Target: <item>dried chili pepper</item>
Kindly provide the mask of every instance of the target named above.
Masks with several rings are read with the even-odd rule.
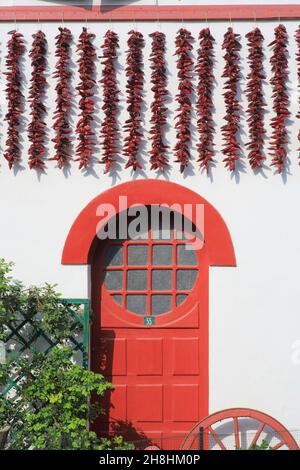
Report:
[[[297,45],[297,51],[296,56],[297,66],[298,88],[300,91],[300,27],[298,27],[298,29],[296,31],[295,37]],[[300,110],[299,110],[296,117],[299,119],[300,119]],[[298,140],[300,143],[300,130],[299,128],[298,135]],[[300,104],[300,96],[298,100],[299,106]],[[299,166],[300,164],[300,153],[299,155]],[[298,148],[299,153],[300,152],[300,148]]]
[[[275,115],[271,121],[271,126],[273,130],[271,137],[270,150],[270,154],[272,158],[271,166],[275,166],[278,172],[281,173],[285,170],[287,159],[287,150],[286,145],[288,140],[287,138],[286,121],[290,113],[288,108],[289,104],[289,100],[287,88],[288,72],[288,65],[287,50],[288,38],[285,26],[281,24],[275,28],[275,38],[268,46],[273,48],[273,54],[270,60],[273,75],[270,81],[273,91],[272,97],[273,101],[273,108]]]
[[[127,94],[127,109],[129,117],[125,122],[124,128],[126,135],[124,142],[124,154],[127,158],[126,168],[132,167],[134,171],[138,168],[141,168],[141,164],[138,159],[138,151],[142,139],[141,122],[141,111],[143,92],[144,73],[143,68],[143,57],[142,50],[144,46],[144,39],[142,33],[132,30],[129,33],[127,57],[127,63],[126,70],[127,82],[126,86]]]
[[[241,47],[239,40],[240,35],[235,33],[230,26],[224,36],[224,40],[221,48],[226,51],[224,56],[225,64],[224,71],[222,77],[226,78],[224,86],[225,91],[223,95],[226,109],[226,113],[224,117],[226,124],[222,126],[221,130],[223,135],[224,145],[222,152],[225,156],[224,160],[225,164],[225,167],[232,171],[236,170],[236,164],[240,159],[240,148],[237,137],[240,127],[240,105],[237,96],[237,88],[240,77],[239,54]]]
[[[29,168],[32,169],[43,170],[45,163],[42,158],[46,151],[45,144],[46,128],[46,124],[44,121],[44,117],[46,113],[46,108],[43,102],[47,83],[45,73],[47,65],[47,60],[46,56],[47,52],[47,42],[45,34],[40,30],[32,35],[33,39],[32,47],[29,54],[32,66],[31,83],[29,94],[30,109],[31,121],[28,126],[28,137],[30,142],[29,153]]]
[[[15,30],[8,33],[11,35],[7,45],[8,51],[6,58],[6,66],[8,71],[5,73],[6,77],[6,88],[5,90],[8,103],[8,110],[6,114],[5,119],[8,123],[6,146],[4,157],[7,161],[10,169],[21,160],[20,152],[19,135],[20,116],[23,110],[23,104],[22,83],[20,67],[20,60],[25,50],[23,35]]]
[[[163,32],[155,32],[149,35],[152,39],[151,52],[150,58],[152,74],[151,75],[152,90],[154,95],[151,105],[151,113],[152,113],[150,121],[152,125],[150,131],[152,143],[152,147],[150,151],[150,158],[151,170],[159,170],[163,171],[168,165],[168,160],[166,154],[166,150],[170,147],[164,143],[164,128],[167,121],[167,108],[165,105],[166,98],[168,94],[167,87],[167,82],[165,58],[165,49],[166,37]]]
[[[104,39],[104,44],[101,46],[103,50],[102,61],[103,68],[102,73],[102,77],[100,81],[103,87],[103,104],[102,109],[104,112],[104,119],[101,125],[101,132],[103,152],[103,156],[100,161],[100,163],[104,164],[104,173],[108,173],[114,166],[116,160],[118,137],[118,127],[117,120],[118,104],[119,100],[118,96],[119,92],[116,74],[115,63],[117,56],[117,49],[119,46],[119,42],[118,35],[114,32],[110,30],[106,32]]]
[[[79,66],[79,70],[80,82],[76,89],[81,97],[79,103],[80,115],[77,123],[76,130],[79,142],[76,148],[76,153],[78,157],[75,161],[79,161],[79,169],[85,169],[90,163],[93,157],[94,143],[94,132],[92,127],[93,119],[93,115],[95,110],[94,95],[94,89],[95,81],[94,77],[95,71],[95,67],[96,51],[92,41],[95,37],[95,34],[89,33],[86,27],[83,27],[82,32],[79,37],[79,42],[77,47],[77,51],[80,55],[78,62]]]
[[[248,60],[250,71],[247,77],[247,84],[246,93],[248,101],[248,106],[247,110],[248,118],[249,134],[250,140],[246,145],[249,149],[248,159],[253,170],[261,168],[265,157],[263,154],[264,136],[266,132],[264,125],[264,112],[265,102],[263,96],[263,81],[266,77],[264,73],[263,64],[263,60],[264,56],[262,46],[264,38],[259,28],[257,27],[245,35],[247,36],[249,49]]]
[[[213,145],[214,124],[212,119],[213,105],[212,96],[214,80],[213,67],[213,57],[214,39],[210,32],[209,28],[205,28],[200,31],[199,36],[200,45],[197,56],[197,63],[195,69],[198,79],[197,90],[197,101],[196,105],[197,117],[197,127],[199,135],[199,140],[197,145],[198,153],[198,162],[200,162],[200,169],[205,168],[207,175],[214,161],[213,156],[214,156]]]
[[[55,88],[56,92],[56,109],[54,115],[54,122],[53,127],[55,132],[55,136],[52,140],[55,144],[55,156],[49,160],[57,161],[58,168],[61,169],[70,163],[71,156],[70,151],[71,142],[70,135],[71,132],[69,120],[69,113],[71,105],[71,99],[70,82],[72,75],[69,65],[70,59],[70,48],[72,40],[72,35],[70,30],[65,27],[59,27],[59,33],[56,37],[56,47],[55,54],[57,60],[53,77],[58,80]]]
[[[193,38],[191,34],[188,30],[181,28],[177,34],[175,42],[176,50],[175,55],[178,55],[177,64],[178,73],[177,75],[179,79],[178,92],[176,99],[179,105],[175,112],[179,113],[175,117],[176,121],[177,121],[175,125],[177,142],[174,149],[177,158],[176,160],[180,165],[180,172],[182,173],[188,165],[190,158],[190,151],[189,146],[191,138],[190,126],[191,118],[191,96],[193,89],[191,81],[192,76],[191,72],[193,63],[190,53],[193,48],[192,42]]]

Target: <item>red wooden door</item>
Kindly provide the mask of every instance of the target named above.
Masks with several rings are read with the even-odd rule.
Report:
[[[205,246],[200,250],[186,249],[189,240],[182,240],[176,230],[172,229],[166,238],[154,239],[151,227],[145,239],[112,240],[98,243],[92,262],[92,291],[93,311],[91,368],[103,374],[114,386],[114,391],[106,395],[102,405],[107,413],[95,423],[97,432],[102,435],[114,430],[123,434],[127,439],[135,441],[143,439],[146,446],[151,441],[166,449],[178,448],[184,436],[194,423],[208,414],[208,266]]]

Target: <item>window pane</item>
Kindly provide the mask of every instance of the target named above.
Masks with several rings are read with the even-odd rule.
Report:
[[[123,265],[123,252],[124,250],[122,245],[111,245],[108,249],[105,256],[105,265],[108,266],[118,266]]]
[[[172,250],[172,245],[153,245],[153,254],[152,252],[153,260],[153,265],[172,265],[173,261]]]
[[[104,274],[104,279],[105,285],[108,290],[122,290],[123,282],[123,271],[115,270],[117,271],[105,271]]]
[[[188,269],[184,270],[182,269],[178,269],[176,275],[177,290],[191,290],[196,280],[197,275],[198,271],[196,270],[192,270]]]
[[[122,295],[120,294],[113,294],[112,297],[120,306],[122,303]]]
[[[196,254],[194,250],[190,244],[184,245],[186,244],[182,244],[177,246],[177,264],[180,265],[197,265],[197,259]],[[189,249],[186,248],[188,247]]]
[[[188,296],[187,294],[177,294],[176,297],[176,304],[177,306],[181,305]]]
[[[126,308],[130,311],[136,313],[146,314],[146,300],[147,296],[145,295],[127,295],[126,298]]]
[[[134,290],[132,291],[139,290],[147,290],[147,274],[148,274],[147,270],[131,270],[127,271],[127,290]]]
[[[171,290],[172,288],[172,270],[160,270],[156,269],[152,271],[152,290]]]
[[[152,295],[151,302],[151,310],[152,314],[159,314],[164,313],[172,309],[171,308],[172,295],[160,294],[162,295]]]
[[[128,265],[148,265],[148,246],[146,245],[128,245]]]

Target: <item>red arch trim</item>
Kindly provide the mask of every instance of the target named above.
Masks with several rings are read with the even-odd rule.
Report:
[[[198,194],[188,189],[177,184],[168,182],[150,179],[124,183],[105,191],[92,200],[80,213],[74,222],[65,241],[62,257],[62,264],[88,264],[89,254],[90,249],[96,234],[96,230],[100,220],[97,214],[97,208],[101,205],[106,204],[110,204],[118,208],[120,195],[127,196],[128,206],[136,204],[148,205],[155,204],[204,204],[205,230],[204,235],[208,257],[208,264],[214,266],[236,266],[236,261],[233,246],[228,228],[220,215],[214,207]]]

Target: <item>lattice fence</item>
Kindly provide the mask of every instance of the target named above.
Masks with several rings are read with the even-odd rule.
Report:
[[[33,353],[40,352],[47,354],[60,342],[47,334],[38,326],[39,322],[38,313],[34,318],[29,318],[20,313],[14,321],[7,323],[6,327],[8,334],[5,345],[6,355],[6,361],[12,361],[17,365],[19,358],[26,357],[30,362],[30,358]],[[90,312],[89,301],[86,299],[62,299],[61,302],[66,308],[71,317],[71,329],[72,333],[63,344],[73,349],[74,353],[73,360],[87,368],[88,362],[89,334],[89,322]],[[0,391],[0,395],[4,396],[8,394],[17,394],[18,388],[18,384],[23,377],[16,375],[11,375],[5,387]]]

